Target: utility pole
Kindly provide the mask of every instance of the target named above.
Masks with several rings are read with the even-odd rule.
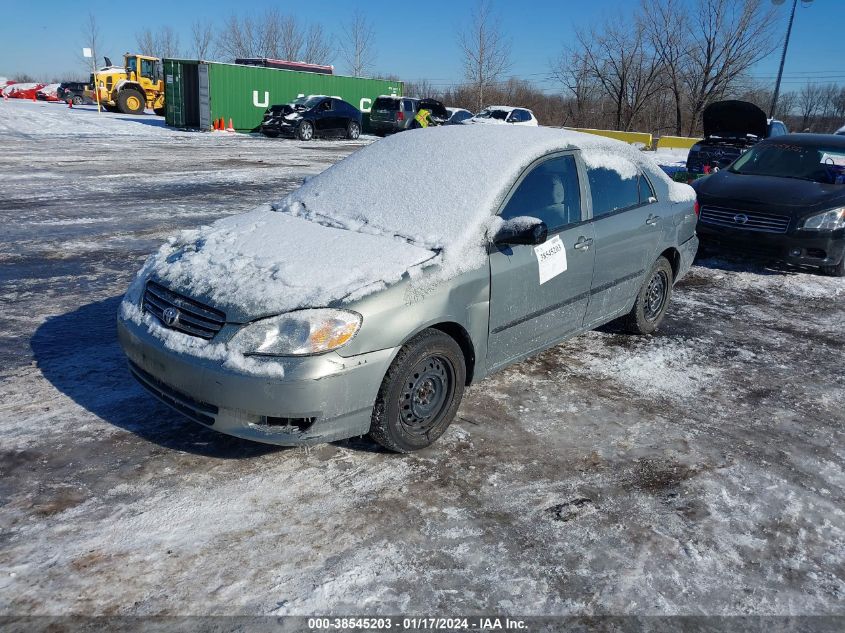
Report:
[[[778,101],[785,61],[798,0],[793,0],[785,41],[784,42],[776,84],[770,108],[769,118],[774,118]],[[772,0],[773,4],[778,5],[783,4],[785,0]],[[808,6],[813,0],[802,0]]]

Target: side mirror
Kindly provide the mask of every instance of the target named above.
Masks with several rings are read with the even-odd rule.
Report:
[[[548,228],[545,222],[533,217],[521,216],[503,222],[500,228],[493,237],[493,243],[497,245],[538,245],[543,243],[547,240],[548,234]]]

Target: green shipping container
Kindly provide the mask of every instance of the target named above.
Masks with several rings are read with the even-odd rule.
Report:
[[[166,124],[173,127],[211,130],[214,121],[223,118],[226,124],[231,120],[235,129],[242,132],[257,132],[266,110],[270,105],[289,103],[300,96],[319,94],[339,97],[361,110],[364,115],[364,130],[369,131],[369,112],[376,97],[385,94],[402,96],[404,82],[321,74],[243,65],[166,58],[163,63],[165,76],[165,88]]]

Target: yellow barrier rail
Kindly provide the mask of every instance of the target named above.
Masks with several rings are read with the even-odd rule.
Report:
[[[657,140],[656,149],[688,149],[690,148],[701,140],[700,138],[696,138],[675,136],[662,136]]]
[[[575,131],[597,135],[622,141],[636,146],[642,148],[651,149],[653,141],[653,136],[647,133],[633,132],[579,128],[567,128]]]

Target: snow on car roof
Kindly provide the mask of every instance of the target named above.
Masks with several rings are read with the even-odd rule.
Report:
[[[498,110],[508,112],[514,111],[518,107],[512,106],[496,105],[492,105],[484,108],[484,110]],[[518,108],[521,109],[528,109],[526,108]]]
[[[673,182],[649,159],[638,150],[620,141],[556,128],[537,128],[470,126],[445,126],[431,129],[407,131],[365,147],[309,180],[274,206],[278,211],[347,230],[400,237],[418,246],[442,252],[445,275],[452,276],[482,265],[486,235],[494,221],[492,215],[522,171],[535,160],[554,151],[579,149],[588,167],[604,167],[615,170],[627,178],[636,175],[635,164],[648,171],[659,199],[681,202],[695,200],[693,188]]]

